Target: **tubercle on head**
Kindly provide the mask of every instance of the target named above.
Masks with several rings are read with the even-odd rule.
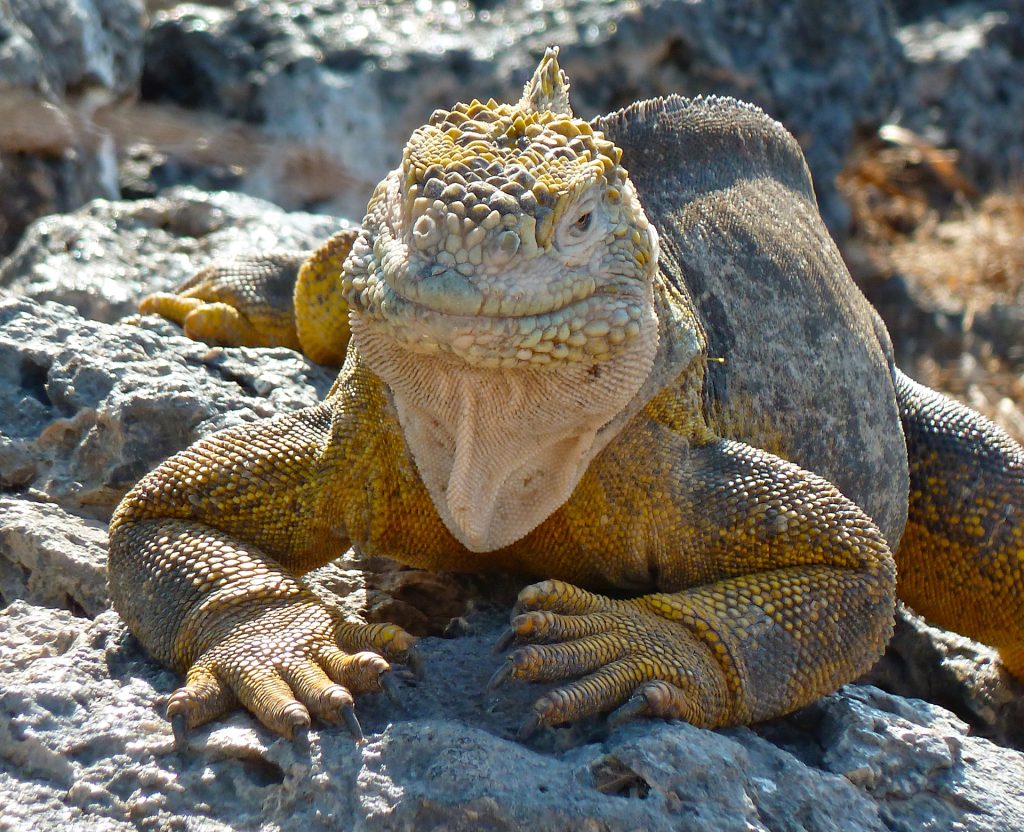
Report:
[[[514,255],[528,259],[551,250],[557,224],[588,190],[600,190],[611,205],[618,206],[628,176],[621,164],[621,150],[585,121],[574,118],[568,104],[568,84],[557,63],[557,49],[549,49],[517,104],[474,101],[434,112],[426,125],[415,132],[404,150],[402,168],[403,220],[414,252],[456,254],[461,248],[471,253],[488,238],[500,238],[468,260],[471,266],[500,266]]]
[[[574,118],[568,105],[568,85],[556,62],[557,50],[548,51],[517,104],[474,101],[435,112],[426,125],[414,132],[405,149],[402,164],[377,187],[343,279],[351,313],[402,347],[420,353],[449,353],[476,367],[511,367],[602,361],[619,352],[637,336],[649,302],[658,244],[621,160],[621,150],[585,121]]]

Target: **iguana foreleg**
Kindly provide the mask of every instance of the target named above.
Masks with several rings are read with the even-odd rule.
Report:
[[[336,557],[347,543],[325,513],[316,473],[330,430],[330,406],[326,403],[285,417],[218,432],[168,460],[137,484],[121,504],[110,526],[109,585],[114,606],[144,646],[162,663],[187,674],[186,684],[169,699],[168,717],[189,727],[213,719],[240,701],[271,729],[289,736],[310,722],[310,712],[329,721],[344,720],[355,734],[359,728],[352,711],[352,693],[380,690],[389,659],[403,661],[414,639],[398,627],[345,622],[323,605],[300,581],[301,574]]]
[[[612,600],[555,580],[525,588],[506,640],[534,642],[513,652],[494,680],[497,684],[510,677],[538,680],[582,678],[539,699],[524,729],[571,720],[630,702],[626,712],[679,718],[704,726],[747,723],[793,711],[867,670],[881,653],[892,631],[895,580],[893,558],[875,525],[829,483],[778,458],[736,442],[718,440],[691,451],[681,451],[673,480],[657,477],[657,461],[649,459],[655,483],[674,482],[672,494],[648,494],[661,547],[677,550],[653,565],[666,589],[696,583],[691,589],[657,593],[629,600]]]

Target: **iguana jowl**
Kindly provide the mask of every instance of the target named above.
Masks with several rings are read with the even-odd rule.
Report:
[[[855,288],[818,217],[805,165],[793,138],[755,108],[720,99],[650,101],[591,123],[573,117],[556,50],[548,51],[518,104],[472,103],[437,112],[408,141],[401,164],[378,185],[359,233],[335,235],[298,272],[292,310],[281,314],[281,276],[299,265],[297,256],[258,257],[200,274],[178,295],[152,296],[143,307],[184,321],[191,335],[236,343],[289,343],[321,361],[345,361],[325,402],[306,410],[212,435],[166,461],[128,493],[111,522],[110,586],[116,608],[154,657],[188,675],[167,709],[179,728],[216,717],[239,702],[286,736],[316,716],[355,724],[351,693],[380,689],[390,661],[403,661],[414,640],[395,626],[341,623],[302,585],[301,576],[348,546],[424,568],[520,572],[550,578],[523,590],[508,638],[522,642],[496,676],[568,682],[536,702],[525,730],[614,708],[715,726],[755,721],[789,712],[856,677],[879,656],[891,631],[897,576],[887,540],[898,547],[902,593],[924,613],[996,645],[1015,674],[1023,674],[1022,464],[1020,447],[979,416],[906,379],[892,364],[885,329]],[[955,587],[927,563],[940,550],[959,578]]]

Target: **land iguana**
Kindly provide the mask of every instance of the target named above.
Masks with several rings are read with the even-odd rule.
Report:
[[[409,138],[400,165],[376,187],[360,229],[335,235],[307,259],[293,254],[257,255],[203,271],[177,294],[152,296],[142,306],[185,323],[188,334],[224,343],[289,344],[318,361],[344,363],[327,399],[315,407],[212,434],[164,462],[126,494],[110,524],[109,582],[115,607],[152,656],[187,676],[166,707],[177,734],[241,704],[286,737],[320,719],[345,722],[358,737],[352,694],[391,688],[390,663],[406,661],[415,639],[396,626],[342,621],[304,586],[302,576],[348,548],[427,569],[521,573],[546,579],[523,590],[501,647],[519,642],[494,676],[494,686],[511,678],[565,682],[537,700],[520,733],[617,708],[617,720],[643,714],[717,726],[754,722],[790,712],[858,677],[880,656],[891,633],[896,594],[930,619],[996,646],[1009,671],[1024,679],[1024,460],[1020,446],[980,415],[912,381],[895,368],[885,327],[853,283],[819,217],[806,164],[793,137],[757,108],[721,97],[646,101],[590,122],[574,117],[556,50],[548,50],[517,104],[473,101],[436,112]]]

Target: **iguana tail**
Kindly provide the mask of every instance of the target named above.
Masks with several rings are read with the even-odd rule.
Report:
[[[1024,449],[1001,428],[969,408],[919,384],[895,370],[896,393],[908,449],[910,474],[909,514],[905,533],[896,554],[899,596],[920,613],[937,624],[997,647],[1009,671],[1024,680]]]

